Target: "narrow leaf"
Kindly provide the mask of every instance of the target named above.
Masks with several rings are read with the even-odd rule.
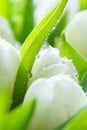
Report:
[[[62,16],[59,22],[58,23],[58,24],[55,28],[51,33],[47,40],[48,40],[49,43],[53,46],[55,46],[55,39],[60,37],[62,32],[65,27],[67,23],[67,16],[68,12],[66,11]]]
[[[80,10],[84,10],[87,9],[87,0],[80,0]]]
[[[10,7],[10,0],[2,0],[4,1],[0,0],[0,15],[4,16],[5,18],[9,19],[10,15],[10,10],[11,12]]]
[[[41,31],[42,25],[43,27],[48,19],[49,19],[56,9],[58,5],[57,5],[52,9],[54,10],[51,10],[47,16],[38,24],[36,28],[35,27],[29,36],[28,36],[25,42],[22,47],[21,52],[21,56],[23,57],[28,48],[31,46],[31,42],[35,39],[37,39],[35,38],[39,35],[37,34],[40,34],[40,29]],[[40,40],[41,40],[41,39],[40,38]]]
[[[15,0],[17,1],[13,0],[0,0],[0,15],[1,15],[7,19],[11,25],[14,32],[14,34],[17,40],[23,43],[25,39],[31,31],[32,30],[34,26],[33,13],[33,5],[32,0]]]
[[[22,43],[23,43],[28,34],[30,33],[33,27],[33,7],[32,0],[15,0],[17,1],[13,0],[9,0],[11,1],[11,7],[10,5],[11,11],[10,22],[14,31],[14,32],[16,39]]]
[[[67,122],[60,127],[59,127],[55,130],[86,130],[87,128],[87,106],[81,110],[73,117]]]
[[[3,123],[2,128],[2,130],[26,130],[26,129],[28,125],[34,110],[35,104],[35,100],[32,100],[31,102],[23,106],[24,105],[17,107],[19,108],[14,109],[11,113],[10,111],[6,116],[5,114],[5,117],[2,123]]]
[[[21,103],[22,102],[26,91],[29,78],[29,76],[30,76],[33,63],[34,63],[35,57],[36,56],[44,41],[52,29],[55,24],[58,20],[62,13],[65,6],[67,2],[67,0],[61,0],[54,8],[41,22],[31,33],[26,40],[22,48],[21,53],[22,57],[22,61],[21,61],[17,75],[15,84],[14,88],[13,97],[13,102],[12,107],[14,107]]]
[[[3,117],[4,113],[5,115],[7,111],[8,112],[10,105],[10,101],[9,103],[10,98],[8,92],[5,90],[0,90],[0,120],[2,115]]]
[[[73,48],[72,47],[66,40],[65,34],[63,33],[62,37],[62,41],[60,45],[59,43],[60,52],[61,56],[65,56],[70,59],[71,59],[76,68],[78,72],[80,81],[81,81],[82,78],[85,72],[86,70],[87,72],[87,61],[78,51]]]
[[[87,70],[83,75],[81,82],[81,86],[83,86],[83,90],[87,93]]]
[[[26,0],[26,4],[24,12],[24,16],[22,29],[20,33],[20,41],[23,43],[27,37],[28,35],[32,30],[34,26],[34,19],[33,15],[34,17],[33,10],[34,10],[33,7],[34,9],[33,5],[33,1],[31,0]]]

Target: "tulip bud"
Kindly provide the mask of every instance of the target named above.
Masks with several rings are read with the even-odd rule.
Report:
[[[13,46],[19,50],[21,45],[19,42],[17,42],[15,38],[11,27],[9,23],[6,19],[1,16],[0,17],[0,37],[11,43],[13,45],[15,45]]]
[[[35,61],[31,72],[32,72],[32,77],[29,82],[30,83],[31,83],[35,80],[39,78],[48,78],[59,74],[62,73],[70,75],[74,80],[77,80],[77,72],[73,64],[72,65],[72,61],[67,59],[68,58],[62,58],[59,56],[59,52],[58,49],[52,48],[54,47],[49,46],[48,48],[41,50],[37,56]]]
[[[24,104],[28,102],[33,98],[36,98],[37,103],[36,104],[36,108],[30,123],[29,122],[29,126],[27,130],[53,130],[57,127],[64,123],[66,121],[71,117],[83,107],[87,104],[87,99],[86,95],[83,91],[80,85],[75,81],[68,75],[63,74],[59,74],[61,75],[54,76],[50,78],[40,79],[36,80],[29,88],[25,96],[24,100]]]
[[[5,40],[0,38],[0,91],[1,89],[5,89],[9,90],[10,96],[12,96],[13,88],[17,72],[20,61],[20,57],[18,53],[14,47],[6,41]]]
[[[7,40],[7,41],[12,43],[13,45],[15,42],[15,40],[14,35],[12,31],[11,27],[7,20],[1,16],[0,17],[0,37],[1,37]]]
[[[87,36],[87,11],[82,11],[78,13],[73,19],[70,23],[65,30],[66,40],[67,40],[70,45],[71,43],[71,46],[81,53],[83,56],[87,58],[87,41],[86,36],[87,38],[86,34]]]

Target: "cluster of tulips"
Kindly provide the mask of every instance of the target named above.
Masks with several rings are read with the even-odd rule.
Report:
[[[52,6],[52,2],[50,6],[49,3],[50,1],[43,2],[45,3],[48,2],[47,8],[43,12],[39,13],[41,6],[38,6],[35,11],[35,27],[26,39],[23,45],[20,44],[20,41],[16,41],[9,23],[1,15],[0,20],[0,95],[5,95],[2,93],[6,92],[8,96],[5,98],[8,98],[4,105],[7,104],[7,107],[3,113],[0,117],[0,120],[2,124],[0,130],[12,130],[10,129],[17,130],[63,130],[67,129],[68,130],[72,130],[73,125],[69,129],[65,124],[64,127],[59,127],[66,123],[71,121],[70,119],[73,117],[71,124],[77,116],[82,112],[87,109],[87,102],[86,89],[87,85],[86,80],[87,74],[86,76],[87,66],[87,40],[86,36],[87,32],[87,9],[79,11],[79,5],[77,0],[74,1],[70,0],[60,0],[60,2],[55,1],[55,7],[46,15],[47,11],[49,11]],[[55,36],[54,41],[54,46],[51,46],[49,42],[46,38],[51,31],[54,26],[53,33],[56,28],[60,27],[60,25],[55,25],[59,19],[62,27],[64,18],[68,10],[67,23],[61,31],[61,35]],[[15,116],[21,116],[17,118],[20,126],[21,127],[15,127],[17,120]],[[10,121],[5,121],[6,115],[10,116]],[[29,103],[28,110],[21,110]],[[23,118],[27,122],[22,126],[23,121],[19,121]],[[25,116],[21,118],[22,112],[25,111]],[[76,129],[79,124],[77,122],[74,127]],[[2,101],[0,97],[0,102],[4,102],[4,97]],[[16,115],[19,110],[20,115]],[[12,124],[9,122],[14,119]],[[37,1],[34,2],[39,5]],[[12,113],[15,115],[11,117]],[[79,113],[76,117],[76,115],[79,111]],[[27,118],[27,114],[30,114]],[[41,17],[47,15],[43,18]],[[41,20],[40,24],[38,22]],[[80,110],[84,110],[80,112]]]

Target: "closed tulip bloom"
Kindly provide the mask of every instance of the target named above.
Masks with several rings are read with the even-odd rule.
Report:
[[[87,57],[87,38],[86,40],[87,36],[86,37],[87,33],[87,10],[83,11],[82,11],[77,14],[70,23],[65,30],[66,39],[69,43],[70,45],[71,43],[71,46],[79,51],[79,53],[81,53],[86,59]]]
[[[86,95],[83,91],[80,85],[75,81],[68,75],[63,74],[59,74],[59,75],[51,77],[52,78],[45,78],[39,79],[32,83],[32,84],[29,88],[25,96],[24,100],[24,104],[28,102],[33,98],[35,98],[37,102],[36,103],[36,107],[32,118],[29,124],[29,126],[27,130],[53,130],[57,127],[64,123],[66,121],[71,117],[83,107],[87,104],[87,99]]]
[[[9,23],[4,17],[0,16],[0,37],[5,39],[9,42],[13,44],[16,42],[15,37],[14,39],[14,35],[12,31],[11,27]]]
[[[13,31],[9,23],[4,17],[0,16],[0,37],[4,39],[14,46],[15,48],[19,50],[21,46],[22,45],[18,42],[16,40],[14,36]]]
[[[5,40],[0,38],[0,91],[1,89],[5,89],[9,90],[10,94],[10,96],[12,95],[14,83],[15,81],[18,68],[20,61],[20,57],[18,53],[14,47],[9,43]]]
[[[30,83],[31,83],[35,80],[39,78],[47,78],[51,77],[55,75],[57,75],[61,73],[69,74],[74,80],[77,80],[77,72],[71,60],[68,60],[68,59],[64,57],[65,58],[61,58],[59,55],[59,53],[58,49],[52,48],[54,47],[49,46],[48,48],[41,50],[37,56],[35,61],[31,72],[32,72],[32,77],[29,82]]]

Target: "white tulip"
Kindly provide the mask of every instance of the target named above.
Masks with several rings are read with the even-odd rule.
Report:
[[[9,42],[10,42],[14,44],[15,42],[14,34],[13,33],[11,27],[9,23],[6,19],[1,16],[0,17],[0,37],[5,39]]]
[[[73,19],[74,16],[79,12],[80,6],[80,0],[68,0],[68,3],[66,9],[68,11],[68,15],[67,22],[68,22]]]
[[[0,17],[0,37],[11,43],[15,48],[19,50],[21,46],[22,45],[18,42],[16,40],[13,33],[11,26],[7,20],[1,16]]]
[[[39,53],[36,57],[36,59],[33,66],[32,73],[33,74],[34,72],[34,74],[38,73],[44,68],[48,67],[50,65],[55,64],[59,63],[57,64],[61,63],[61,61],[59,55],[59,51],[56,49],[50,46],[46,47],[48,48],[42,49],[41,49]]]
[[[20,57],[18,53],[12,45],[6,41],[0,38],[0,91],[1,89],[5,89],[9,90],[10,94],[10,96],[12,96],[13,88],[17,72],[20,61]]]
[[[68,76],[70,75],[61,74],[60,75],[52,77],[53,78],[43,79],[39,79],[34,82],[30,87],[27,92],[24,99],[24,104],[28,102],[33,98],[36,98],[36,107],[32,118],[30,124],[29,122],[29,126],[27,130],[53,130],[57,127],[64,123],[66,121],[71,117],[83,107],[87,104],[87,99],[86,95],[83,91],[81,87],[73,79]]]
[[[52,48],[54,47],[49,46],[48,48],[41,50],[37,56],[35,61],[31,72],[32,72],[32,77],[29,81],[29,85],[30,84],[35,80],[39,78],[47,78],[51,77],[55,75],[57,75],[61,73],[67,74],[71,76],[74,80],[77,80],[77,72],[75,68],[72,63],[72,61],[67,59],[68,58],[62,58],[59,56],[59,52],[58,49]]]
[[[87,58],[87,38],[86,40],[87,36],[87,9],[86,11],[82,11],[77,14],[70,23],[65,30],[66,40],[70,43],[68,44],[72,44],[70,45],[79,51],[79,53],[80,53],[85,57]]]

